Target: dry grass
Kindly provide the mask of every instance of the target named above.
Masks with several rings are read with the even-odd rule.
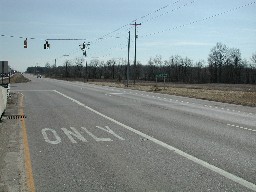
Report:
[[[129,85],[129,88],[132,89],[141,90],[151,92],[156,92],[166,94],[195,98],[221,102],[255,107],[256,105],[256,85],[237,85],[231,84],[233,85],[225,84],[201,84],[203,85],[198,84],[194,85],[188,84],[166,84],[166,87],[162,84],[158,84],[157,86],[153,83],[138,83],[134,85]],[[91,82],[91,83],[104,86],[120,87],[125,88],[125,85],[121,83],[107,82]]]
[[[30,80],[26,78],[22,75],[23,74],[18,73],[14,74],[11,78],[10,81],[11,84],[16,83],[25,83],[30,81]],[[4,83],[9,83],[9,79],[4,79]]]

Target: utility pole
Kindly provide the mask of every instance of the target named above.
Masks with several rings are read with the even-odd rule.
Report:
[[[86,80],[88,83],[88,69],[87,66],[88,68],[87,62],[86,60]]]
[[[129,33],[128,42],[128,58],[127,71],[127,88],[129,85],[129,71],[130,63],[129,59],[130,55],[130,31],[127,33]]]
[[[68,61],[66,61],[65,69],[65,73],[66,79],[67,81],[68,75],[68,65],[67,67]]]
[[[142,24],[140,23],[138,23],[137,25],[136,20],[134,24],[130,24],[135,26],[135,51],[134,66],[134,83],[135,85],[136,75],[137,77],[136,72],[137,72],[136,67],[136,39],[138,38],[137,33],[137,26]]]

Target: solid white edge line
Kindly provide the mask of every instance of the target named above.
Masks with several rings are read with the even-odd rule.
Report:
[[[204,167],[221,175],[245,187],[254,191],[256,191],[256,185],[252,183],[247,181],[244,179],[230,173],[215,166],[195,157],[180,150],[163,142],[143,133],[118,121],[107,116],[95,110],[76,100],[56,90],[53,91],[85,108],[98,115],[118,125],[122,126],[122,127],[135,133],[155,143],[176,153],[183,157],[184,157]]]

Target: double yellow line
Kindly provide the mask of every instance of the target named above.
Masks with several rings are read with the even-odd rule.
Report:
[[[27,131],[25,122],[25,118],[21,118],[22,133],[23,137],[24,152],[25,160],[26,179],[26,181],[27,187],[30,192],[35,192],[35,187],[33,175],[32,168],[31,160],[30,155],[29,145],[28,142]],[[25,95],[21,94],[21,98],[19,104],[19,111],[20,115],[24,115],[24,106],[23,104],[24,100],[24,96]]]

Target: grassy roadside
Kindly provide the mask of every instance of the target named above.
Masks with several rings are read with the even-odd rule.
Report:
[[[20,73],[17,73],[15,74],[11,77],[10,82],[11,84],[16,83],[25,83],[30,81],[30,80],[26,78]],[[4,80],[3,82],[4,84],[9,83],[9,78],[5,79]],[[2,83],[2,79],[0,79],[0,83]]]
[[[129,85],[129,88],[132,89],[141,90],[151,92],[156,92],[166,94],[195,98],[226,103],[255,107],[256,107],[256,85],[233,85],[225,84],[197,84],[193,85],[187,84],[166,84],[166,87],[162,84],[158,84],[157,86],[153,83],[138,83],[134,85]],[[89,83],[105,86],[119,87],[126,88],[124,84],[120,83],[106,82],[91,82]]]

